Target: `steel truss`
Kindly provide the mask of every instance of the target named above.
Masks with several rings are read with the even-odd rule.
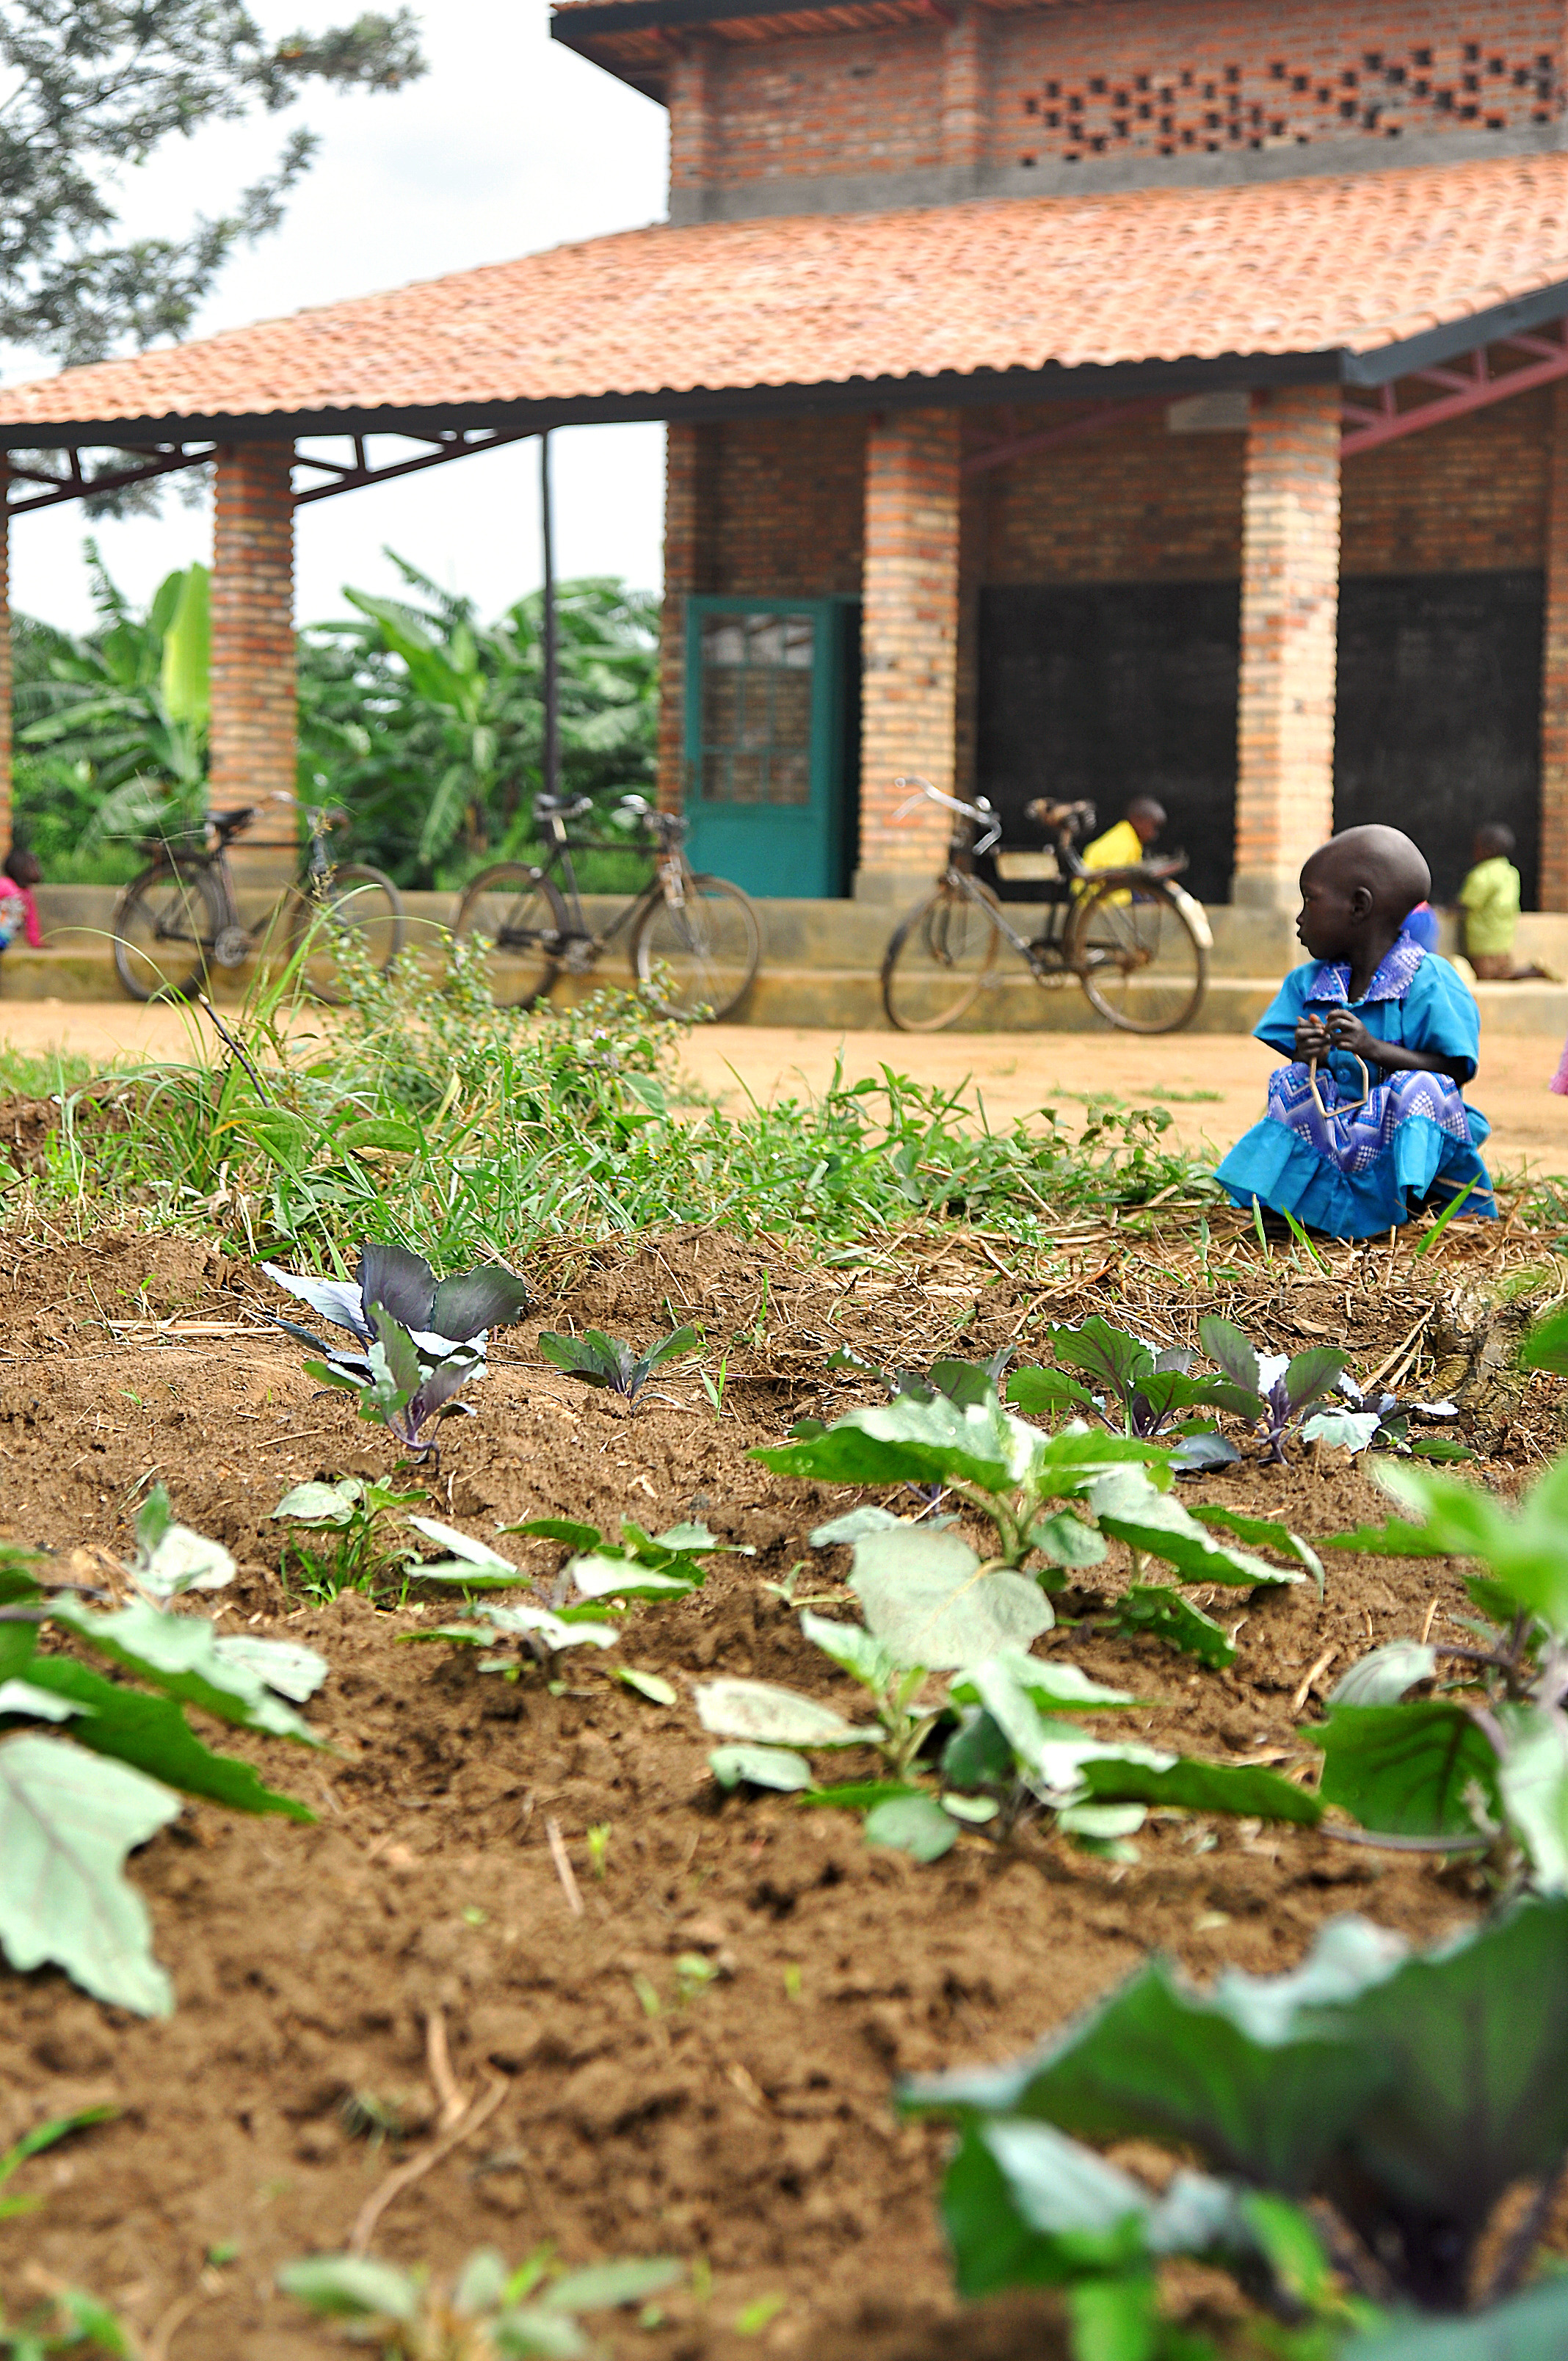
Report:
[[[411,433],[388,429],[399,443],[427,445],[418,456],[378,463],[367,454],[367,435],[352,435],[353,460],[343,462],[297,449],[294,466],[326,476],[327,481],[309,484],[292,495],[296,509],[365,486],[389,480],[533,436],[540,430]],[[198,446],[174,443],[153,446],[145,458],[91,477],[82,471],[81,447],[66,450],[67,471],[62,477],[37,466],[7,462],[11,479],[39,489],[7,503],[11,518],[63,503],[124,489],[177,472],[207,466],[216,458],[220,445],[205,443]]]

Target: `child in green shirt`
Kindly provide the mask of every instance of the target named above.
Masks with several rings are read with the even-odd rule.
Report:
[[[1520,907],[1520,876],[1511,859],[1516,841],[1512,830],[1499,823],[1487,823],[1476,829],[1473,842],[1473,864],[1462,885],[1458,900],[1464,915],[1464,952],[1478,981],[1511,981],[1538,977],[1542,972],[1534,966],[1516,967],[1512,951]]]

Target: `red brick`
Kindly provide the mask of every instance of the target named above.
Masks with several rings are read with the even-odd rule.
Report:
[[[291,443],[257,442],[220,447],[215,467],[211,662],[210,796],[214,808],[266,803],[252,841],[236,849],[236,875],[253,884],[291,870],[297,731],[293,616]]]
[[[878,895],[899,889],[898,880],[938,872],[948,831],[948,818],[936,807],[896,820],[894,813],[907,793],[895,787],[895,777],[915,774],[950,796],[956,782],[956,710],[959,535],[959,423],[957,412],[933,410],[895,412],[874,425],[866,446],[863,598],[860,888]]]

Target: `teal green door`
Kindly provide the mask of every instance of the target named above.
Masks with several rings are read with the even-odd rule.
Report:
[[[687,601],[685,740],[689,853],[694,868],[728,877],[754,896],[838,897],[844,890],[846,858],[844,685],[847,602],[840,600],[764,601],[696,596]]]

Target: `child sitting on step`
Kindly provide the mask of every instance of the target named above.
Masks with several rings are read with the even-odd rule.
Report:
[[[13,844],[0,868],[0,951],[4,951],[23,929],[29,948],[40,949],[41,936],[33,889],[41,882],[42,869],[35,854],[26,848]]]
[[[1463,1213],[1496,1216],[1489,1176],[1475,1151],[1490,1132],[1485,1116],[1466,1107],[1461,1093],[1478,1062],[1479,1018],[1475,1002],[1448,962],[1427,953],[1403,927],[1407,913],[1431,895],[1430,871],[1416,844],[1397,829],[1367,825],[1331,838],[1303,866],[1298,934],[1311,961],[1289,973],[1255,1035],[1289,1060],[1269,1081],[1266,1115],[1226,1156],[1216,1175],[1238,1206],[1258,1202],[1337,1237],[1361,1238],[1402,1224],[1429,1199],[1444,1203],[1466,1190]]]

